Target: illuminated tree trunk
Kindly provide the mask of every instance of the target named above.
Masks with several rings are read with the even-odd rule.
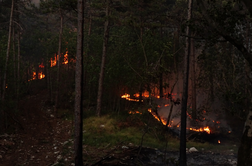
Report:
[[[97,108],[96,113],[98,117],[100,117],[101,109],[102,98],[103,86],[103,82],[105,66],[106,55],[108,42],[109,36],[109,19],[107,18],[109,14],[109,1],[111,0],[107,0],[106,12],[106,16],[107,20],[105,21],[104,28],[103,46],[102,57],[101,67],[100,72],[98,88],[97,103]]]
[[[75,125],[74,134],[75,132],[74,141],[74,154],[75,166],[83,166],[82,149],[82,139],[83,135],[82,134],[83,126],[82,113],[83,115],[82,103],[83,93],[82,95],[83,81],[83,34],[84,14],[84,0],[78,0],[78,6],[77,4],[78,12],[78,24],[77,39],[77,43],[76,64],[75,85]]]
[[[60,8],[59,11],[60,9],[60,20],[61,18],[60,25],[59,41],[58,53],[57,64],[57,72],[56,87],[56,91],[55,104],[55,108],[57,109],[59,105],[59,94],[60,78],[60,67],[61,63],[60,65],[61,61],[60,59],[61,51],[62,40],[63,24],[63,16],[61,12],[62,12]]]
[[[189,68],[189,60],[191,45],[190,36],[191,34],[189,25],[187,25],[186,34],[186,48],[184,62],[184,68],[183,87],[183,91],[181,107],[181,122],[180,141],[180,155],[179,162],[180,166],[185,166],[187,165],[186,156],[186,126],[187,112],[187,108],[188,90],[188,86]],[[188,16],[187,21],[190,22],[192,15],[192,6],[193,0],[189,0],[188,3]]]

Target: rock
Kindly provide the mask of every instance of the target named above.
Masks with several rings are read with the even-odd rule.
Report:
[[[191,147],[189,150],[189,153],[195,152],[199,151],[194,147]]]
[[[60,155],[58,155],[57,158],[59,160],[63,157]]]
[[[55,166],[59,164],[59,162],[57,162],[52,165],[50,166]]]
[[[128,149],[128,147],[126,146],[122,146],[122,149]]]
[[[69,141],[65,141],[63,144],[63,146],[67,144],[68,142]]]
[[[101,128],[104,128],[106,126],[104,125],[100,125]]]
[[[129,143],[128,146],[134,146],[134,144],[133,143]]]
[[[3,158],[1,154],[0,157],[1,160]]]

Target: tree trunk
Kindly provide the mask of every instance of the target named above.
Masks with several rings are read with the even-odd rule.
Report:
[[[56,90],[55,105],[56,111],[59,106],[59,94],[60,78],[60,71],[61,59],[60,61],[61,51],[62,38],[63,26],[63,17],[61,9],[59,9],[60,11],[60,20],[61,18],[60,25],[59,41],[58,53],[57,64],[57,71],[56,86]]]
[[[0,130],[5,128],[6,124],[6,117],[5,112],[3,107],[4,105],[5,96],[6,86],[7,72],[8,62],[10,50],[11,39],[12,25],[13,16],[14,4],[14,0],[12,0],[12,3],[10,17],[9,29],[8,40],[7,47],[6,58],[4,72],[3,82],[2,89],[3,87],[2,91],[0,107],[0,118],[1,124],[0,122],[1,127],[0,125]]]
[[[186,156],[186,126],[187,112],[187,108],[188,90],[188,85],[189,67],[189,60],[191,45],[190,38],[189,38],[191,34],[189,25],[187,25],[186,34],[186,48],[184,62],[184,68],[183,87],[183,91],[181,107],[181,122],[180,141],[180,155],[179,162],[180,166],[185,166],[187,165]],[[189,0],[188,3],[188,16],[187,20],[189,23],[192,17],[192,6],[193,0]]]
[[[82,95],[83,77],[83,34],[84,14],[84,0],[78,0],[77,9],[78,7],[78,22],[77,43],[76,64],[75,86],[75,128],[74,132],[75,132],[74,150],[74,154],[75,166],[83,166],[82,149],[82,140],[83,134],[82,136],[83,124],[82,116],[83,112],[82,105],[82,101],[83,93]]]
[[[12,0],[11,12],[10,17],[9,32],[8,38],[7,49],[6,58],[4,72],[3,84],[2,87],[3,85],[2,96],[2,102],[4,101],[5,97],[6,82],[7,76],[7,70],[9,55],[10,50],[11,36],[12,26],[13,14],[14,4],[14,0]]]
[[[15,96],[16,98],[16,94],[17,86],[16,88],[17,83],[16,74],[16,61],[15,46],[15,34],[14,30],[15,32],[14,27],[13,25],[12,29],[13,27],[12,36],[12,41],[13,45],[12,43],[13,51],[13,79],[14,87],[13,85],[14,89],[14,95],[13,95],[16,100]]]
[[[101,67],[100,72],[98,88],[97,103],[97,108],[96,113],[99,118],[100,116],[101,110],[102,96],[103,86],[103,82],[105,66],[106,55],[108,42],[109,36],[109,19],[107,18],[109,14],[109,6],[110,0],[107,0],[106,12],[106,16],[107,20],[105,21],[104,28],[103,46],[102,57]]]
[[[20,86],[20,30],[18,30],[18,42],[17,40],[18,44],[17,42],[18,46],[18,50],[17,61],[17,95],[16,93],[17,97],[17,100],[19,100]]]
[[[243,134],[241,139],[241,143],[239,148],[238,151],[238,161],[237,166],[251,166],[252,160],[252,156],[251,158],[252,153],[250,152],[252,152],[251,147],[252,149],[252,108],[250,108],[249,113],[247,117],[247,119],[245,123],[244,128]]]
[[[191,37],[191,55],[192,61],[191,59],[192,65],[191,75],[192,91],[192,118],[194,122],[192,123],[195,123],[197,118],[197,112],[196,97],[196,78],[195,63],[196,63],[195,58],[195,48],[194,41]]]

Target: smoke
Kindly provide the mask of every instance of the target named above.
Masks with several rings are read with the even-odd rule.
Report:
[[[31,0],[31,4],[32,3],[37,7],[39,7],[40,3],[40,0]]]
[[[197,95],[196,99],[197,107],[197,122],[195,127],[204,127],[208,126],[212,129],[220,132],[223,130],[226,132],[230,133],[232,130],[228,124],[226,119],[225,112],[222,108],[222,104],[220,100],[216,99],[211,102],[209,96],[205,90],[198,88],[196,93]],[[173,101],[178,99],[182,102],[183,80],[182,73],[177,78],[177,82],[175,75],[171,76],[169,80],[165,81],[169,83],[169,89],[168,87],[165,92],[166,96],[169,93],[172,97]],[[171,104],[172,106],[171,100],[167,98],[155,98],[154,101],[159,106],[157,110],[159,116],[163,119],[167,119],[171,110]],[[172,112],[171,116],[170,121],[171,126],[175,126],[180,125],[181,104],[173,104]],[[189,80],[188,99],[188,113],[191,114],[192,98],[192,91],[191,86]],[[191,127],[193,122],[190,116],[188,114],[187,121],[187,127]]]

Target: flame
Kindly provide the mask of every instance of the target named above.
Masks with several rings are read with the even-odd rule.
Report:
[[[211,132],[211,131],[209,127],[207,125],[206,127],[198,128],[186,128],[189,130],[199,132],[207,132],[209,135]],[[148,110],[156,120],[161,121],[161,122],[164,126],[165,124],[166,126],[167,120],[161,117],[158,117],[155,112],[152,111],[150,107]],[[125,94],[120,97],[123,98],[124,98],[129,101],[134,101],[139,102],[139,99],[134,99],[130,98],[130,94],[125,93]],[[149,93],[147,91],[142,93],[142,96],[147,97],[149,97]],[[139,93],[135,93],[137,94],[132,95],[137,98],[138,97],[140,96]],[[138,111],[134,112],[130,111],[129,114],[132,114],[139,113]],[[168,127],[172,127],[172,125],[173,121],[170,121],[172,122],[167,125]],[[188,112],[187,114],[191,119],[191,116]],[[180,127],[180,125],[178,124],[174,127]],[[163,106],[165,106],[166,107],[170,105],[168,104],[167,104]],[[173,94],[172,92],[172,95],[176,95],[178,94]],[[216,123],[220,123],[218,120]],[[162,107],[158,105],[159,108]],[[205,113],[205,110],[204,111]]]
[[[38,79],[43,79],[45,76],[46,75],[42,73],[44,72],[39,72],[38,75]],[[36,78],[36,72],[33,72],[32,78],[29,80],[27,81],[35,80]]]
[[[167,122],[168,121],[160,117],[160,120],[158,117],[154,112],[153,113],[150,107],[148,110],[153,116],[156,120],[160,121],[161,119],[162,124],[165,125],[166,125]],[[168,126],[169,127],[171,127],[170,123]]]
[[[64,56],[64,60],[62,64],[68,64],[68,51],[66,51],[66,54]]]
[[[186,128],[189,130],[199,132],[207,132],[209,135],[211,132],[211,131],[209,127],[207,126],[208,127],[197,128],[199,129],[193,128]],[[153,116],[156,120],[160,121],[161,119],[162,124],[165,125],[166,125],[167,121],[166,119],[160,117],[160,120],[158,117],[154,112],[153,113],[150,107],[148,110]],[[171,124],[168,124],[168,127],[172,127],[173,120],[172,122],[171,120]],[[176,127],[178,127],[176,128],[180,127],[179,123]]]
[[[44,68],[43,61],[39,66],[39,68]]]
[[[32,80],[35,80],[36,78],[36,72],[33,72]]]
[[[51,67],[56,66],[58,57],[59,56],[55,54],[54,60],[52,57],[50,61],[51,63]]]
[[[45,73],[44,75],[41,71],[39,74],[38,72],[38,77],[39,79],[43,79],[45,77]]]
[[[123,98],[124,98],[129,101],[134,101],[139,102],[139,99],[134,99],[130,98],[130,95],[129,94],[125,94],[120,97]],[[143,100],[142,101],[143,103]]]
[[[219,145],[220,144],[220,140],[218,140]]]
[[[193,128],[190,128],[188,129],[194,131],[199,132],[203,132],[204,131],[208,133],[209,135],[211,132],[208,126],[206,127],[197,129]]]
[[[129,114],[143,114],[141,112],[137,111],[129,111]]]

